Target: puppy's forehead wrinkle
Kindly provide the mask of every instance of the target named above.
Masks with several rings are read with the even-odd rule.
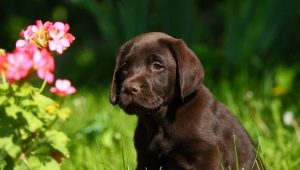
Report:
[[[136,47],[136,46],[137,45],[133,44],[129,51],[127,56],[133,53],[134,50],[135,52]]]
[[[134,44],[131,49],[129,53],[130,54],[134,54],[149,53],[153,53],[161,51],[161,50],[157,44],[156,41],[142,41],[138,42],[134,43]]]
[[[123,60],[128,61],[132,59],[136,61],[133,62],[137,62],[136,64],[140,61],[145,61],[164,60],[161,58],[167,58],[172,55],[171,51],[165,46],[162,45],[155,42],[142,42],[144,43],[136,44],[131,48],[131,49],[129,53],[125,56],[124,56]],[[167,61],[171,60],[169,59],[165,60]]]

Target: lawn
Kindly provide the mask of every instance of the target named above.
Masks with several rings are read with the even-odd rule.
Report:
[[[296,121],[297,117],[292,120],[294,126],[285,125],[282,117],[288,112],[298,113],[299,98],[288,91],[289,87],[284,85],[289,83],[278,83],[276,80],[279,75],[273,74],[265,74],[258,78],[251,76],[247,73],[243,72],[230,79],[224,78],[218,80],[218,82],[214,82],[208,78],[205,82],[217,99],[224,103],[235,115],[242,123],[248,131],[261,155],[268,169],[283,170],[291,170],[299,168],[300,164],[300,150],[299,139],[297,140],[296,129]],[[85,169],[90,170],[109,170],[134,169],[136,156],[133,145],[133,134],[136,120],[135,116],[131,116],[127,115],[116,106],[111,105],[108,98],[109,92],[109,87],[96,90],[79,90],[78,94],[71,97],[66,101],[66,105],[72,108],[73,114],[68,121],[59,123],[59,128],[66,132],[71,139],[69,145],[70,153],[70,157],[63,162],[62,167],[63,170]]]

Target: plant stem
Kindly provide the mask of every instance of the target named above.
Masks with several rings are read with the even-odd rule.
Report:
[[[46,86],[47,82],[46,78],[45,78],[41,87],[39,91],[39,93],[42,93],[44,89]]]
[[[298,142],[300,143],[300,128],[296,120],[295,119],[292,123],[292,125],[295,131]]]
[[[123,161],[123,166],[124,170],[126,170],[125,160],[124,147],[123,142],[121,142],[121,148]]]
[[[221,170],[224,170],[222,158],[222,156],[219,149],[218,145],[217,144],[217,148],[219,160],[221,164]]]
[[[235,134],[233,134],[233,138],[234,146],[235,155],[236,167],[234,167],[238,170],[239,168],[239,162],[237,161],[239,161],[238,157],[238,153],[237,148],[236,138]]]
[[[6,78],[4,72],[2,71],[1,73],[2,81],[5,85],[7,82],[6,83]]]

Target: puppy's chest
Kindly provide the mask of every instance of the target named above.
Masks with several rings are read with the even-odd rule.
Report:
[[[175,167],[172,169],[194,169],[193,166],[193,162],[198,159],[201,152],[198,147],[201,142],[191,137],[185,138],[182,136],[178,136],[161,127],[160,127],[157,132],[153,137],[148,147],[149,151],[155,154],[156,154],[157,158],[162,162],[162,166],[171,167]]]
[[[168,133],[163,127],[158,127],[158,129],[156,133],[154,133],[152,138],[150,141],[148,148],[150,151],[158,155],[159,157],[168,153],[172,150],[174,144],[174,140],[172,134]]]
[[[174,133],[169,129],[162,127],[158,127],[157,133],[155,133],[150,141],[148,148],[151,152],[155,153],[158,157],[165,156],[169,156],[175,154],[177,155],[186,154],[189,152],[189,148],[193,147],[194,148],[196,147],[190,142],[194,140],[193,139],[185,138],[181,136],[176,135],[176,133]],[[194,150],[190,151],[194,153]],[[182,152],[184,149],[184,153]]]

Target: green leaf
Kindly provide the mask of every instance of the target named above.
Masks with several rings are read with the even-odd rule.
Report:
[[[11,84],[10,87],[13,92],[16,92],[19,88],[19,86],[14,84]]]
[[[7,84],[0,84],[0,92],[5,91],[7,91],[9,89],[9,85]]]
[[[6,166],[6,162],[2,161],[0,161],[0,170],[4,170],[5,166]]]
[[[41,110],[45,111],[50,114],[56,114],[60,106],[59,104],[50,98],[45,96],[38,93],[36,93],[33,95],[33,99],[36,104],[38,104],[38,106]]]
[[[15,96],[22,97],[26,97],[31,95],[34,91],[33,92],[33,88],[32,86],[28,84],[24,84],[23,86],[19,87],[17,91],[15,92]]]
[[[24,170],[28,169],[33,170],[59,170],[60,168],[59,164],[53,159],[51,157],[47,156],[37,158],[37,157],[32,156],[27,159],[24,158],[22,163],[14,168],[14,170]]]
[[[64,156],[68,157],[69,153],[69,152],[66,146],[69,140],[69,138],[62,132],[61,132],[54,130],[48,130],[50,131],[46,131],[45,135],[47,139],[50,143],[51,146],[55,149],[63,154],[64,154]]]
[[[46,107],[54,103],[56,101],[54,101],[50,98],[40,94],[36,92],[35,94],[34,92],[33,99],[38,105],[40,107],[43,109],[46,109]]]
[[[21,101],[20,104],[21,105],[25,107],[30,107],[37,106],[37,103],[34,101],[30,99],[25,99]]]
[[[20,116],[22,116],[27,122],[27,127],[30,132],[35,132],[35,131],[43,126],[43,122],[36,117],[33,113],[27,111],[16,105],[11,105],[5,108],[5,113],[6,111],[7,116],[11,117],[15,119],[18,119],[18,115],[20,112]]]
[[[28,130],[31,132],[33,132],[37,131],[37,129],[41,128],[43,126],[43,122],[37,118],[37,117],[33,115],[33,113],[28,112],[24,110],[23,110],[22,114],[25,119],[26,119],[27,123]]]
[[[49,145],[42,145],[40,146],[34,150],[33,154],[36,155],[46,155],[50,152],[50,148],[51,149]]]
[[[65,108],[59,109],[58,114],[59,119],[63,120],[61,121],[66,121],[70,116],[72,112],[70,108],[64,107]]]
[[[44,110],[38,109],[40,110],[36,112],[36,116],[41,120],[47,124],[47,123],[51,123],[52,122],[56,119],[56,115],[52,115],[46,112],[46,110]]]
[[[13,97],[9,97],[8,99],[8,103],[12,105],[14,105],[16,103],[16,99]]]
[[[7,97],[5,96],[0,96],[0,106],[5,105],[3,104],[7,101]]]
[[[22,112],[22,108],[21,108],[16,105],[11,105],[5,108],[5,112],[8,117],[13,117],[11,118],[17,119],[17,114]]]
[[[57,112],[59,108],[60,107],[58,103],[51,99],[38,93],[34,93],[33,98],[34,103],[38,105],[37,106],[39,109],[38,113],[37,111],[37,116],[41,119],[45,121],[51,121],[55,119],[56,117]]]
[[[15,136],[11,135],[6,137],[1,137],[0,140],[0,147],[1,151],[2,149],[6,151],[7,154],[13,158],[17,158],[17,157],[21,150],[21,147],[17,144],[14,142],[13,137]]]

